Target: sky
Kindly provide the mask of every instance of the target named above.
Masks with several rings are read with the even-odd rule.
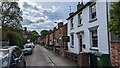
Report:
[[[66,20],[69,15],[70,10],[69,6],[71,6],[71,11],[76,11],[76,8],[77,2],[29,2],[31,1],[25,2],[20,2],[19,0],[18,4],[19,2],[19,8],[20,6],[21,10],[23,13],[22,18],[23,16],[23,21],[21,23],[23,27],[27,27],[27,29],[33,31],[31,30],[36,30],[40,35],[40,31],[43,30],[47,30],[52,29],[58,24],[53,23],[56,22],[62,22],[67,23],[67,22]]]

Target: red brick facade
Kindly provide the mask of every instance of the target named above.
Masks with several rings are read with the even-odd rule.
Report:
[[[118,43],[111,43],[111,58],[112,66],[120,66],[120,42]]]
[[[49,35],[46,35],[46,45],[50,45],[49,42]]]
[[[52,32],[49,36],[49,45],[53,45],[53,34]]]
[[[56,48],[56,53],[62,54],[63,56],[64,50],[67,46],[67,44],[66,43],[62,41],[62,37],[65,36],[67,36],[67,24],[63,25],[63,23],[61,22],[59,23],[58,24],[58,28],[56,29],[54,35],[55,33],[54,38],[55,36],[54,40],[55,38],[55,43],[54,41]]]
[[[45,42],[45,44],[48,48],[50,45],[54,45],[55,47],[55,52],[61,54],[63,54],[65,50],[66,48],[67,50],[67,42],[63,42],[62,39],[63,36],[67,36],[67,23],[65,24],[62,23],[64,22],[59,22],[58,24],[58,28],[54,27],[55,28],[51,31],[49,31],[48,35],[44,36],[46,37],[40,37],[42,38],[41,41],[42,43]]]

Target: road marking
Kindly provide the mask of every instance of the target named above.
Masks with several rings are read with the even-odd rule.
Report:
[[[54,68],[57,68],[55,64],[50,57],[45,51],[44,53],[43,47],[39,45],[37,45],[40,49],[43,53],[43,54],[47,56],[46,57],[49,61],[47,62],[51,63]],[[43,50],[41,50],[41,49],[42,49]]]

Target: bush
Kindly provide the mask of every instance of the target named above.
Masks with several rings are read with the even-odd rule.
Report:
[[[23,46],[26,42],[26,40],[20,33],[13,31],[6,31],[2,32],[3,34],[3,38],[2,39],[7,41],[8,39],[9,41],[9,45],[11,46],[16,45],[20,47],[22,47],[22,44]]]
[[[11,46],[16,45],[20,47],[22,47],[22,44],[23,46],[26,42],[26,40],[23,36],[23,30],[21,29],[18,30],[13,28],[13,27],[3,25],[2,28],[2,40],[5,41],[9,41],[9,45]]]

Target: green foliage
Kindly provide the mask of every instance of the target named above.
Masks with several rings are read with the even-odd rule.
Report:
[[[31,32],[31,41],[33,42],[38,39],[39,35],[35,30]]]
[[[110,21],[109,28],[110,32],[112,32],[117,35],[120,36],[120,25],[119,27],[120,24],[120,0],[119,1],[119,2],[114,2],[111,4],[110,17]]]
[[[42,30],[41,32],[41,36],[46,36],[48,34],[48,30]]]
[[[20,23],[20,21],[24,20],[23,19],[22,16],[22,12],[21,12],[17,2],[2,2],[2,5],[0,7],[0,13],[2,16],[1,15],[0,19],[3,25],[4,24],[14,27],[12,28],[21,28],[22,27]]]
[[[16,45],[20,47],[23,45],[24,45],[25,41],[26,40],[22,37],[24,36],[22,36],[18,33],[16,32],[12,32],[12,33],[14,36],[13,35],[14,39],[15,43],[14,41],[15,45]]]
[[[19,30],[19,32],[15,29],[14,29],[11,27],[7,26],[3,26],[2,29],[2,40],[7,41],[9,40],[10,41],[9,45],[11,46],[16,45],[20,47],[22,47],[22,44],[23,46],[26,42],[26,40],[22,35],[22,30]]]
[[[21,12],[17,2],[2,2],[2,5],[0,7],[0,15],[1,15],[0,19],[2,23],[1,22],[2,28],[2,40],[7,41],[9,41],[9,45],[11,46],[16,45],[20,47],[26,43],[26,40],[23,36],[23,30],[21,29],[22,27],[21,23],[19,22],[23,20],[22,16],[22,12]]]

